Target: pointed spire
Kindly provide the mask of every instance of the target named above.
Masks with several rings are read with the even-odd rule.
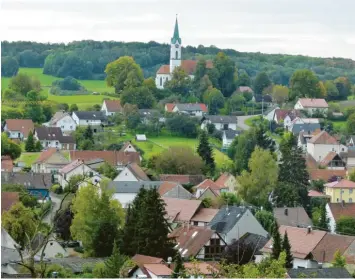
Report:
[[[179,36],[179,30],[178,26],[177,13],[176,15],[176,20],[175,25],[174,32],[173,36],[171,40],[171,43],[174,44],[178,42],[180,45],[181,43],[181,38]]]

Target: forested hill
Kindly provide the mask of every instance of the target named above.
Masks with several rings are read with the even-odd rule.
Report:
[[[124,43],[124,42],[77,41],[67,44],[48,44],[29,42],[6,42],[2,43],[2,61],[14,63],[16,59],[20,67],[44,67],[44,73],[60,77],[72,76],[79,79],[105,79],[104,69],[109,62],[126,55],[133,56],[135,60],[142,68],[146,77],[154,76],[160,65],[169,63],[170,48],[169,44],[162,44],[154,42],[145,43],[135,42]],[[213,59],[218,52],[223,51],[234,60],[239,71],[245,70],[251,77],[255,77],[258,72],[266,71],[274,83],[288,85],[291,74],[297,69],[312,69],[321,80],[333,80],[340,76],[347,76],[355,84],[355,61],[350,59],[334,58],[316,58],[312,57],[278,54],[247,53],[229,49],[220,49],[213,46],[207,47],[201,46],[196,47],[188,46],[183,49],[183,59],[197,59],[202,56],[207,59]]]

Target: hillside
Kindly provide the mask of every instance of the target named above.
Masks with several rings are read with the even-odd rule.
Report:
[[[20,67],[44,68],[42,73],[59,77],[72,76],[79,79],[105,79],[104,69],[108,63],[124,55],[133,56],[136,61],[142,68],[146,77],[154,76],[160,66],[169,62],[170,48],[169,44],[131,42],[127,43],[121,42],[78,41],[67,44],[46,44],[30,42],[6,42],[2,43],[2,56],[14,57],[18,62]],[[347,76],[355,84],[355,61],[350,59],[334,58],[320,58],[279,54],[245,53],[230,49],[220,49],[213,46],[208,47],[200,46],[196,47],[190,46],[183,48],[183,59],[197,59],[201,57],[212,60],[218,52],[223,51],[234,61],[240,72],[244,70],[253,78],[259,71],[266,71],[274,83],[288,85],[290,77],[295,70],[303,68],[312,69],[321,80],[332,80],[340,76]]]

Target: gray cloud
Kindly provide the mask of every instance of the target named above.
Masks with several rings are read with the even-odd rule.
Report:
[[[351,58],[355,59],[355,18],[353,14],[355,7],[355,0],[212,0],[98,0],[94,1],[80,0],[49,1],[39,0],[2,0],[2,8],[0,32],[2,40],[28,40],[46,42],[65,42],[84,39],[128,41],[149,41],[168,42],[171,36],[176,13],[178,13],[181,37],[184,45],[215,45],[222,48],[231,48],[241,51],[257,51],[269,53],[286,53],[328,57],[331,56]]]

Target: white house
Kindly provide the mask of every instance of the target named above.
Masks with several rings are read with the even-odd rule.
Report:
[[[112,181],[151,181],[142,169],[137,163],[132,163],[128,165],[117,175],[117,177]]]
[[[304,110],[310,115],[312,115],[316,113],[320,113],[324,115],[326,115],[327,114],[329,105],[328,104],[325,100],[326,99],[318,99],[304,98],[300,98],[296,103],[294,107],[295,109]]]
[[[68,257],[69,254],[67,250],[58,243],[54,238],[50,238],[46,246],[41,249],[36,255],[36,257],[41,257],[42,253],[43,251],[44,253],[44,259],[48,259],[60,257]],[[44,237],[42,234],[37,234],[37,235],[34,239],[32,246],[33,246],[33,249],[37,249],[35,248],[42,243],[43,243]]]
[[[56,148],[49,148],[43,151],[42,151],[38,159],[32,164],[31,169],[34,173],[51,173],[56,174],[62,168],[66,165],[70,163],[70,161],[61,151]]]
[[[72,117],[69,113],[62,111],[58,111],[60,112],[56,112],[52,118],[48,123],[42,125],[44,125],[50,127],[57,127],[61,129],[63,133],[70,133],[76,130],[76,123]]]
[[[321,127],[320,124],[319,119],[315,118],[304,118],[296,117],[292,122],[284,125],[284,126],[287,131],[291,131],[292,133],[297,135],[298,134],[302,131],[306,132],[307,133],[312,133],[319,129],[320,131]]]
[[[240,131],[237,131],[229,129],[230,130],[225,130],[223,131],[222,142],[222,147],[224,148],[228,148],[236,137],[240,135]]]
[[[230,129],[236,131],[237,129],[237,118],[236,116],[216,115],[207,115],[203,117],[203,120],[201,125],[201,129],[205,129],[207,128],[207,124],[212,124],[215,126],[216,130],[221,130],[221,131]]]
[[[115,114],[116,113],[121,113],[123,109],[121,105],[120,100],[104,100],[102,105],[101,110],[102,111],[104,112],[106,116],[111,116]]]
[[[273,120],[278,124],[283,123],[285,128],[286,127],[289,126],[291,123],[295,118],[300,116],[300,111],[298,110],[292,110],[276,109],[275,112]]]
[[[325,131],[321,131],[321,132],[309,139],[307,143],[307,153],[313,157],[317,162],[321,162],[330,152],[335,152],[339,154],[342,152],[347,152],[347,148],[346,146],[339,143],[335,138],[331,136]]]
[[[42,147],[46,149],[49,148],[54,148],[66,150],[75,150],[76,148],[76,142],[73,136],[64,136],[60,127],[51,127],[41,126],[35,128],[34,138],[38,140],[39,140],[42,145]]]
[[[167,81],[171,80],[173,71],[177,67],[181,67],[189,76],[192,80],[194,76],[193,74],[196,68],[197,60],[182,60],[182,41],[179,35],[178,21],[176,19],[173,37],[171,38],[170,43],[170,65],[162,65],[157,72],[155,81],[157,88],[162,89]],[[206,68],[212,68],[212,61],[206,61]]]
[[[328,217],[329,219],[329,224],[330,230],[332,233],[336,233],[336,223],[342,216],[349,217],[354,217],[355,207],[355,203],[351,203],[341,202],[339,203],[327,203],[326,208],[327,219]]]
[[[274,119],[276,109],[277,110],[281,108],[278,106],[271,106],[271,107],[267,109],[264,113],[263,117],[269,121],[275,120]]]
[[[7,119],[4,126],[3,130],[8,133],[8,138],[13,139],[26,140],[28,136],[29,132],[34,130],[34,124],[32,120],[30,119]]]
[[[73,112],[72,117],[78,126],[89,126],[89,125],[93,127],[93,132],[97,132],[100,129],[101,125],[105,124],[107,119],[104,111],[77,111]]]
[[[173,108],[172,112],[176,113],[180,113],[187,114],[193,116],[201,117],[207,113],[208,111],[206,105],[201,103],[191,104],[190,103],[186,104],[182,104],[178,103],[180,104],[175,104],[174,108]]]
[[[64,188],[66,187],[71,177],[75,175],[81,175],[91,177],[98,174],[98,173],[86,165],[85,165],[83,160],[79,159],[73,161],[61,169],[59,170],[58,177],[58,184]]]

